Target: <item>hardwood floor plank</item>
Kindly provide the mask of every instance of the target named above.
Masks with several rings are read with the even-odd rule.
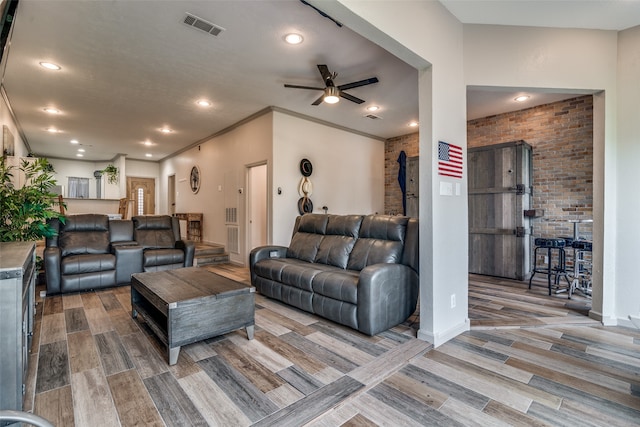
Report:
[[[72,333],[89,329],[89,325],[85,315],[83,307],[78,307],[74,308],[64,309],[64,315],[66,327],[66,333]]]
[[[62,296],[60,295],[55,295],[53,296],[47,296],[44,301],[43,315],[48,315],[59,314],[63,313],[64,307],[63,309]]]
[[[305,395],[291,385],[286,383],[275,389],[269,391],[265,393],[268,398],[280,408],[283,408],[287,406],[304,397]]]
[[[101,364],[93,336],[89,330],[85,330],[76,333],[67,335],[67,341],[69,356],[69,362],[71,373],[76,373],[91,369],[101,368]]]
[[[618,403],[591,394],[582,390],[576,389],[542,377],[534,376],[529,384],[533,387],[563,396],[564,399],[570,399],[575,401],[589,404],[599,408],[603,412],[620,419],[625,422],[637,422],[640,418],[640,410],[634,409]]]
[[[288,330],[286,333],[293,331],[303,336],[315,332],[315,329],[307,325],[308,320],[305,316],[304,320],[304,324],[295,319],[287,317],[277,312],[267,309],[265,310],[257,310],[255,315],[261,319],[259,320],[267,321],[279,328]],[[274,334],[275,335],[283,335],[281,334]],[[315,324],[316,322],[311,323]]]
[[[67,385],[62,387],[48,391],[35,395],[34,405],[34,409],[33,413],[46,419],[55,426],[75,427],[74,412],[71,385]]]
[[[335,353],[342,353],[342,357],[346,358],[358,366],[360,366],[372,361],[375,357],[350,345],[345,345],[345,343],[321,332],[315,332],[306,336],[306,339],[319,345]]]
[[[122,343],[141,378],[143,379],[157,375],[168,371],[168,363],[162,358],[151,344],[146,336],[141,332],[123,336],[121,338]]]
[[[218,355],[223,358],[228,364],[232,366],[241,374],[252,382],[261,392],[265,393],[282,385],[284,382],[280,377],[265,367],[253,358],[253,356],[246,353],[238,347],[228,340],[221,340],[212,345]]]
[[[281,355],[294,364],[299,366],[303,369],[308,372],[314,373],[318,372],[327,366],[319,360],[315,358],[267,331],[262,330],[255,333],[255,338],[275,352]]]
[[[134,364],[131,360],[118,335],[115,331],[110,331],[104,333],[98,334],[94,336],[96,345],[100,359],[106,375],[110,376],[116,373],[134,368]]]
[[[464,403],[454,399],[448,399],[440,409],[440,412],[464,426],[475,427],[510,427],[510,424],[478,409],[472,408]]]
[[[380,426],[409,426],[424,427],[424,424],[412,419],[409,415],[405,414],[390,406],[389,406],[368,394],[364,393],[352,402],[351,403],[359,412],[361,414],[365,414],[368,419]]]
[[[314,419],[326,411],[334,407],[344,400],[364,387],[364,385],[348,377],[342,377],[335,382],[321,388],[283,409],[281,409],[255,423],[255,427],[263,426],[296,427],[304,424]]]
[[[40,332],[41,340],[41,344],[51,343],[67,339],[66,338],[65,316],[63,312],[54,314],[44,315],[41,322],[41,326],[42,330]]]
[[[251,421],[256,421],[280,409],[272,402],[258,389],[248,380],[227,363],[220,356],[216,356],[197,362],[202,369],[229,397],[242,411]]]
[[[128,426],[143,426],[164,427],[164,423],[161,418],[141,379],[135,370],[130,370],[107,377],[108,384],[119,416],[120,422],[123,427]]]
[[[180,351],[186,352],[194,362],[211,357],[215,356],[218,354],[210,342],[205,341],[201,341],[185,346],[183,346]]]
[[[324,385],[324,384],[294,365],[278,372],[278,376],[305,395],[308,395]]]
[[[182,378],[178,380],[179,384],[204,418],[210,425],[225,426],[247,426],[251,425],[251,421],[205,372],[201,371],[194,374]]]
[[[425,383],[402,373],[398,372],[385,379],[383,383],[395,388],[405,394],[435,409],[439,409],[449,397],[449,395],[430,387]]]
[[[69,370],[69,366],[66,340],[41,345],[38,357],[38,362],[36,388],[36,394],[64,386],[70,384]]]
[[[492,400],[484,407],[483,412],[484,412],[496,419],[502,420],[509,425],[516,427],[546,427],[552,425],[527,414],[516,410],[502,403]]]
[[[412,362],[401,369],[399,372],[414,380],[422,383],[429,388],[456,399],[464,402],[468,405],[476,409],[482,409],[488,403],[490,399],[484,395],[476,392],[466,387],[460,385],[428,370],[423,369],[417,366]]]
[[[156,406],[158,411],[162,417],[164,422],[167,427],[175,427],[187,425],[206,427],[208,424],[194,404],[175,378],[168,372],[166,372],[155,376],[143,379],[143,382]]]
[[[248,340],[243,336],[236,334],[230,334],[228,339],[243,350],[244,352],[252,354],[252,356],[258,362],[272,372],[275,373],[292,365],[292,362],[276,352],[272,350],[258,339]]]
[[[140,331],[138,324],[135,319],[131,318],[130,312],[126,312],[125,310],[121,309],[116,309],[107,312],[109,316],[111,322],[114,328],[120,336],[123,336],[136,333]]]
[[[378,425],[365,416],[361,414],[357,414],[341,425],[343,427],[373,427]]]
[[[97,294],[104,308],[108,312],[114,310],[121,310],[124,308],[120,304],[118,300],[112,292],[111,289],[107,291],[103,291],[98,293]]]
[[[110,331],[114,329],[113,325],[109,316],[102,306],[101,304],[98,308],[93,308],[87,309],[85,306],[85,314],[91,330],[94,335]]]
[[[93,309],[97,309],[99,308],[104,309],[101,300],[95,292],[80,293],[82,301],[85,310]]]
[[[330,366],[344,373],[351,371],[357,367],[353,362],[344,357],[329,350],[322,346],[308,340],[304,337],[294,332],[279,337],[284,341],[305,353],[309,354],[316,359],[322,361],[328,366]]]
[[[97,368],[71,374],[71,382],[73,394],[74,420],[78,426],[118,426],[120,425],[117,413],[106,378],[102,370]]]
[[[84,307],[83,306],[82,298],[80,293],[75,293],[77,294],[66,294],[62,299],[63,305],[63,309],[66,310],[72,308]]]
[[[329,324],[321,322],[317,322],[310,327],[326,335],[344,343],[350,346],[358,349],[372,356],[379,356],[387,351],[387,349],[376,344],[381,339],[378,337],[370,337],[363,334],[354,334],[352,331],[338,325]]]

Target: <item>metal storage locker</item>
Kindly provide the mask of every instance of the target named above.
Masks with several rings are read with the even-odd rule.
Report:
[[[532,147],[523,141],[516,141],[507,143],[468,149],[469,240],[469,272],[479,274],[510,278],[520,280],[527,280],[531,274],[530,257],[530,218],[525,216],[524,211],[530,209],[532,186]]]

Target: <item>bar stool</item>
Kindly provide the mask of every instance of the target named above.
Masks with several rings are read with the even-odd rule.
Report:
[[[574,261],[573,280],[569,289],[569,300],[574,291],[578,290],[586,296],[591,297],[592,273],[592,264],[591,257],[586,258],[587,253],[592,253],[592,242],[584,240],[575,240],[572,244],[574,251]]]
[[[529,281],[529,290],[532,285],[532,280],[536,273],[547,274],[549,295],[552,295],[552,283],[551,278],[554,277],[553,285],[559,285],[560,277],[564,277],[570,288],[571,283],[566,272],[566,256],[564,248],[566,244],[564,238],[536,238],[534,242],[535,246],[534,253],[534,269]],[[539,250],[546,250],[548,262],[545,266],[538,266],[537,263],[538,256],[537,255]],[[554,249],[557,253],[557,265],[553,266],[552,257]]]

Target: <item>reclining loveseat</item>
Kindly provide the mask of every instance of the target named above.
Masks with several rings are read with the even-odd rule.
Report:
[[[290,246],[265,246],[253,249],[250,255],[251,282],[261,294],[357,330],[368,335],[374,335],[405,321],[416,309],[419,285],[418,266],[418,220],[414,218],[380,215],[348,215],[306,214],[296,219]]]
[[[135,217],[131,220],[109,220],[107,215],[95,214],[67,215],[64,225],[57,218],[48,222],[56,232],[55,236],[46,239],[43,255],[48,294],[54,294],[104,288],[130,283],[131,274],[135,273],[193,266],[194,242],[180,240],[178,219],[167,215]]]

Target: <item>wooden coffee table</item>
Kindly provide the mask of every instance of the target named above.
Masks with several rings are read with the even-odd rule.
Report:
[[[202,268],[192,267],[157,272],[137,273],[132,275],[131,288],[132,317],[142,316],[151,329],[168,348],[169,365],[174,365],[177,361],[181,346],[230,332],[237,329],[246,328],[248,339],[253,339],[254,331],[254,304],[255,288],[224,277]]]

